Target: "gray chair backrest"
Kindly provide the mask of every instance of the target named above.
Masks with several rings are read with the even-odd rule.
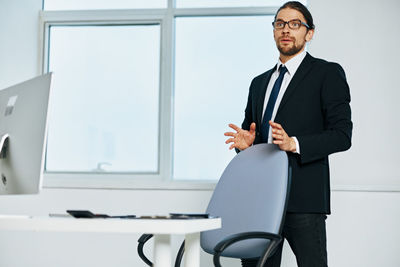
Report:
[[[222,221],[222,228],[201,233],[201,245],[204,251],[213,254],[213,250],[216,244],[225,238],[233,234],[256,231],[267,232],[276,234],[280,234],[281,223],[286,207],[286,202],[289,184],[289,167],[287,154],[279,149],[276,145],[270,144],[257,144],[241,152],[233,158],[224,171],[215,189],[206,212],[213,216],[221,217]],[[229,247],[223,252],[222,256],[238,258],[252,258],[260,256],[270,241],[263,239],[253,239],[238,242]]]

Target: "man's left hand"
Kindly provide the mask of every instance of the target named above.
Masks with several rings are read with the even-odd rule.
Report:
[[[271,127],[273,140],[273,144],[277,144],[281,150],[286,151],[292,152],[296,152],[296,143],[292,137],[289,137],[281,125],[270,120],[269,123]]]

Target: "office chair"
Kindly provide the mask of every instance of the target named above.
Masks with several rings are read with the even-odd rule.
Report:
[[[213,260],[215,267],[221,267],[220,256],[236,258],[259,258],[258,267],[263,266],[282,240],[281,233],[289,193],[291,173],[286,152],[281,151],[275,144],[259,144],[248,148],[235,156],[225,169],[215,189],[206,211],[210,216],[221,217],[222,221],[222,228],[201,233],[201,246],[206,253],[214,254]],[[153,266],[143,253],[143,247],[145,242],[150,239],[152,235],[146,234],[139,239],[138,254],[149,266]],[[184,251],[184,244],[182,244],[175,262],[175,267],[179,267]]]

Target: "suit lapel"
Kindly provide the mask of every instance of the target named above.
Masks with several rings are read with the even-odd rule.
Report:
[[[256,96],[256,100],[257,102],[255,106],[256,108],[256,122],[257,128],[261,126],[261,122],[264,102],[267,88],[269,82],[273,72],[274,72],[276,68],[276,64],[273,68],[266,72],[264,77],[260,85],[260,89],[258,93],[258,96]]]
[[[277,117],[280,111],[287,102],[288,100],[292,95],[297,87],[310,70],[312,66],[312,62],[315,61],[313,57],[307,53],[306,57],[304,59],[297,70],[294,76],[290,82],[280,103],[279,107],[277,111],[277,116],[276,114]]]

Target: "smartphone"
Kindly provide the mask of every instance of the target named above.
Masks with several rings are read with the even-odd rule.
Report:
[[[205,214],[189,213],[170,213],[171,218],[174,219],[196,219],[205,218],[209,218],[209,214]]]
[[[71,215],[76,218],[108,218],[111,217],[105,214],[95,214],[87,210],[67,210],[67,213]]]

